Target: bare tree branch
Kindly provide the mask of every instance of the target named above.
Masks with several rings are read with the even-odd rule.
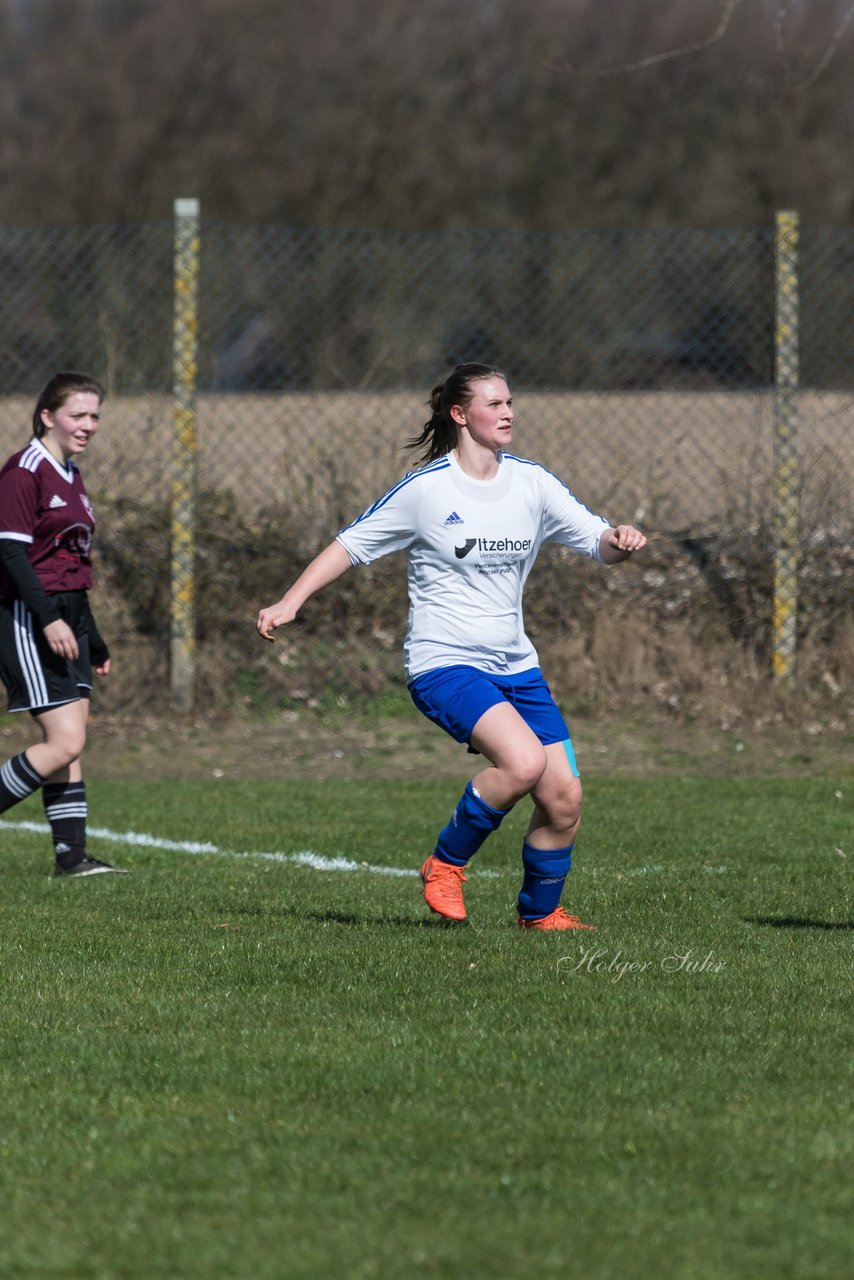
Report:
[[[742,0],[723,0],[723,11],[718,25],[713,34],[706,38],[683,46],[646,57],[635,62],[616,67],[590,71],[578,69],[566,62],[561,69],[575,76],[587,78],[598,78],[622,75],[654,66],[664,62],[702,51],[720,41],[725,35],[735,8],[742,3]]]
[[[788,60],[786,54],[783,27],[786,20],[798,1],[792,0],[789,4],[779,6],[772,20],[772,25],[774,33],[776,50],[785,74],[788,74]]]
[[[852,4],[841,19],[822,57],[808,77],[797,85],[793,86],[793,90],[799,92],[807,90],[813,85],[828,66],[834,55],[848,26],[854,17],[854,4]]]
[[[729,27],[733,12],[744,0],[722,0],[723,10],[715,31],[706,38],[615,67],[592,70],[579,69],[568,62],[552,69],[563,71],[579,78],[593,79],[618,76],[642,70],[705,50],[723,39]],[[840,20],[821,58],[807,77],[790,88],[795,92],[802,92],[813,86],[826,69],[834,56],[846,31],[854,19],[854,3],[852,3]],[[771,21],[776,49],[784,73],[788,78],[790,66],[785,47],[784,24],[797,5],[798,0],[791,0],[785,4],[782,0]]]

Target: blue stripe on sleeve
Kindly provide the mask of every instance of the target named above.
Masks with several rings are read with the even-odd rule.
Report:
[[[345,532],[368,518],[381,508],[404,487],[426,475],[450,467],[450,460],[445,456],[416,471],[408,473],[365,511],[340,532]]]

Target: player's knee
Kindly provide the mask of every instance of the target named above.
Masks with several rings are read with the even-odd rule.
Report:
[[[85,728],[77,726],[67,726],[61,731],[50,736],[47,744],[51,749],[55,762],[54,769],[66,767],[80,757],[85,747],[86,741],[86,733]]]
[[[547,816],[548,824],[557,830],[564,832],[573,839],[581,820],[582,797],[581,788],[576,778],[557,788],[543,806]]]
[[[544,773],[547,761],[546,752],[540,744],[536,743],[517,753],[510,764],[509,770],[513,783],[513,789],[521,796],[527,794],[534,789]]]

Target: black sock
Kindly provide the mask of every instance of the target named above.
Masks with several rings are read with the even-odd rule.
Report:
[[[51,828],[57,862],[65,868],[75,865],[86,855],[86,824],[88,812],[86,798],[85,783],[81,781],[72,783],[49,783],[44,785],[43,798],[45,813]]]
[[[44,778],[33,767],[27,759],[26,754],[22,752],[8,760],[0,769],[0,813],[4,812],[43,786]]]

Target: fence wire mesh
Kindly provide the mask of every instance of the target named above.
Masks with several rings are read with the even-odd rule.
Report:
[[[422,428],[430,388],[458,361],[481,360],[505,369],[517,403],[514,451],[542,461],[593,509],[690,547],[771,530],[775,502],[776,314],[774,229],[536,233],[493,231],[410,233],[219,225],[201,220],[195,389],[197,591],[252,592],[246,613],[280,592],[300,565],[414,463],[402,445]],[[99,538],[119,576],[141,583],[134,621],[167,644],[174,393],[181,376],[173,364],[174,225],[168,223],[44,230],[0,230],[0,445],[7,454],[26,441],[34,396],[53,370],[80,367],[101,378],[109,390],[103,428],[86,463],[86,481],[104,516]],[[805,228],[799,238],[798,385],[793,391],[797,427],[799,538],[804,547],[849,544],[854,493],[854,375],[851,364],[854,231]],[[228,559],[240,529],[246,536],[244,561]]]

